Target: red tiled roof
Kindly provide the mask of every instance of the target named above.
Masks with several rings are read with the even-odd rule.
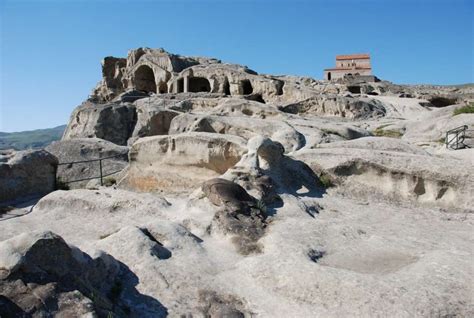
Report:
[[[370,59],[370,55],[368,54],[353,54],[351,55],[338,55],[336,56],[336,60],[344,60],[361,59]]]
[[[373,68],[369,67],[357,67],[355,68],[333,68],[323,69],[326,71],[337,71],[341,70],[339,71],[352,70],[370,70]]]

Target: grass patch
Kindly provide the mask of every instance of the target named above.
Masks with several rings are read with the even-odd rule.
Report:
[[[103,185],[107,187],[109,187],[114,185],[118,182],[117,181],[115,177],[105,177],[103,180]]]
[[[396,130],[389,130],[391,129],[384,130],[383,128],[388,126],[386,125],[382,125],[384,126],[377,127],[373,132],[374,136],[383,137],[397,138],[401,138],[403,135],[400,131]]]
[[[468,105],[458,108],[453,111],[453,116],[454,116],[465,113],[474,113],[474,103],[470,103],[472,104]]]
[[[258,200],[255,205],[254,208],[260,211],[263,215],[267,215],[267,207],[264,201],[262,200]]]
[[[334,187],[335,185],[332,179],[329,175],[325,173],[321,173],[321,176],[320,174],[319,179],[322,185],[326,188]]]

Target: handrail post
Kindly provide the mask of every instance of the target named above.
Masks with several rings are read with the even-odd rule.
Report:
[[[99,160],[100,176],[100,185],[103,186],[103,179],[102,164],[102,159]]]

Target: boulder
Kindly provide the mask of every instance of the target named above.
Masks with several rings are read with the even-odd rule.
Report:
[[[16,152],[9,156],[6,162],[0,162],[0,203],[5,204],[10,201],[22,201],[44,195],[55,190],[56,171],[58,160],[54,155],[44,150],[28,150]]]
[[[114,143],[120,145],[127,145],[127,141],[132,135],[137,119],[136,109],[134,105],[126,103],[122,104],[118,103],[98,104],[88,101],[74,109],[69,122],[62,139],[65,140],[77,138],[100,138]]]
[[[262,136],[256,136],[249,140],[247,145],[248,151],[236,165],[225,173],[224,177],[231,179],[244,185],[246,189],[256,189],[257,196],[266,204],[280,203],[279,194],[290,194],[302,196],[320,197],[324,191],[319,179],[311,169],[303,162],[285,155],[283,146],[278,142]]]
[[[223,207],[215,213],[211,230],[213,232],[217,231],[227,235],[231,235],[233,243],[235,244],[239,253],[246,255],[261,251],[261,247],[257,242],[264,234],[266,223],[267,214],[264,205],[258,205],[256,199],[252,197],[238,184],[228,180],[219,178],[215,178],[205,182],[202,186],[202,190],[209,200],[215,205]]]
[[[199,183],[223,173],[237,162],[246,151],[245,140],[237,136],[198,132],[187,133],[167,136],[156,136],[140,138],[131,146],[129,157],[130,165],[126,175],[120,182],[121,187],[142,191],[190,192]]]
[[[243,205],[251,205],[255,203],[255,199],[252,197],[238,184],[228,180],[219,178],[214,178],[216,179],[211,179],[203,183],[202,188],[203,191],[210,201],[212,203],[217,206],[229,206],[238,208]]]
[[[93,160],[101,158],[109,158],[102,161],[102,174],[106,181],[116,180],[118,174],[128,165],[128,148],[124,146],[120,146],[108,141],[96,138],[76,138],[67,140],[57,141],[46,147],[46,150],[57,157],[60,163],[72,163],[70,164],[59,164],[57,171],[57,180],[61,185],[70,189],[79,188],[84,188],[90,180],[100,177],[100,166],[99,161],[80,162],[82,161]]]
[[[78,250],[72,250],[60,236],[48,231],[24,233],[0,243],[0,302],[8,305],[0,307],[0,314],[5,317],[16,316],[31,316],[35,317],[50,316],[66,317],[70,315],[91,316],[105,316],[111,313],[119,315],[125,315],[116,297],[112,296],[111,292],[119,278],[120,264],[107,255],[100,255],[96,260]]]

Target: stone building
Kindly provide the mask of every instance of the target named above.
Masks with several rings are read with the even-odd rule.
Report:
[[[102,80],[91,94],[91,98],[99,102],[111,101],[122,93],[133,90],[151,94],[186,93],[193,93],[204,92],[228,95],[251,95],[258,96],[258,99],[271,99],[283,94],[284,81],[268,76],[261,76],[246,67],[234,64],[228,64],[212,58],[188,57],[169,53],[162,49],[139,48],[129,51],[127,58],[107,57],[102,61]]]
[[[371,75],[372,71],[369,54],[353,54],[349,55],[336,55],[336,68],[329,68],[324,70],[324,80],[330,80],[342,78],[346,75]]]

